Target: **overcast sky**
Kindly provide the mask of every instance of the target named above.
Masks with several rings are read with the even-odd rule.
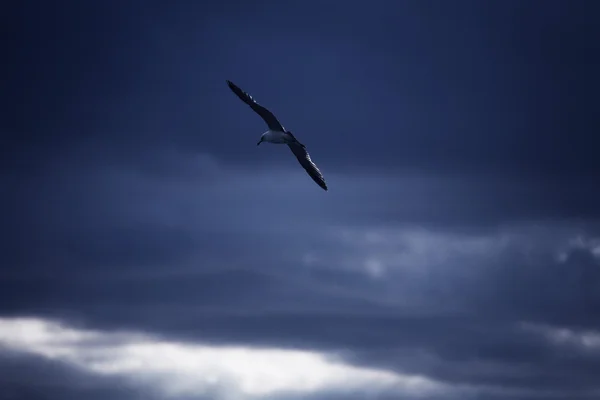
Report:
[[[0,204],[0,399],[338,400],[345,399],[576,400],[600,398],[600,159],[598,151],[600,72],[600,6],[592,1],[165,1],[20,1],[1,6],[2,22]],[[314,184],[285,146],[255,145],[267,125],[227,88],[227,78],[251,94],[303,142],[327,179],[328,193]]]

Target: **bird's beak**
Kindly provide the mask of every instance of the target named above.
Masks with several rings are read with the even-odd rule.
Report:
[[[262,140],[258,142],[257,145],[257,146],[261,144]]]

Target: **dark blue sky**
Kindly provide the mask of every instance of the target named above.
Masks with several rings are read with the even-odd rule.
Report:
[[[67,1],[20,1],[2,7],[3,59],[0,82],[1,184],[0,355],[0,391],[24,399],[64,398],[283,399],[542,399],[591,399],[600,396],[600,162],[598,152],[600,72],[600,7],[593,1],[427,1],[315,2]],[[269,109],[305,144],[328,182],[328,193],[315,185],[284,146],[255,145],[267,125],[227,88],[228,78]],[[228,352],[231,346],[247,348],[247,356]],[[338,366],[314,359],[334,356]],[[302,371],[317,371],[305,383]],[[283,351],[281,360],[265,350]]]

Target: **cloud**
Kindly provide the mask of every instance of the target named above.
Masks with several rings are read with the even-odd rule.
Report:
[[[108,347],[144,359],[149,352],[191,352],[207,359],[234,357],[233,365],[245,361],[213,349],[279,349],[277,354],[336,354],[341,362],[360,368],[383,370],[398,376],[420,376],[459,396],[493,396],[518,399],[547,394],[570,399],[583,398],[598,390],[596,374],[600,362],[596,354],[576,351],[553,342],[526,326],[555,326],[572,331],[600,331],[595,315],[599,265],[594,251],[597,238],[571,224],[513,226],[491,230],[436,230],[409,226],[363,227],[353,225],[322,227],[319,237],[302,241],[304,231],[289,234],[296,239],[286,253],[262,254],[265,264],[244,263],[234,253],[215,252],[220,268],[174,262],[167,268],[136,268],[128,269],[72,271],[69,279],[55,277],[37,278],[13,277],[2,284],[5,306],[12,304],[39,318],[58,317],[65,321],[81,321],[94,328],[88,331],[62,324],[64,331],[100,332],[103,338],[115,338],[110,332],[123,329],[156,334],[139,340],[136,335]],[[318,393],[336,392],[335,378]],[[313,369],[329,368],[328,360],[318,358]],[[143,376],[164,376],[171,373],[151,370]],[[264,238],[286,237],[270,233],[267,225]],[[261,259],[260,247],[253,253],[252,260]],[[209,362],[193,368],[217,368]],[[378,263],[378,274],[371,270],[373,259]],[[38,293],[37,302],[23,293]],[[140,372],[129,366],[125,376]],[[226,364],[221,375],[232,376]]]
[[[363,391],[375,393],[384,390],[420,396],[440,389],[440,384],[423,377],[402,375],[395,372],[351,366],[322,354],[307,351],[232,347],[218,347],[189,343],[181,343],[154,338],[150,335],[130,333],[118,333],[84,330],[47,320],[30,318],[2,319],[0,321],[0,345],[10,350],[23,352],[72,365],[86,372],[102,376],[122,377],[143,387],[151,387],[169,398],[184,398],[212,393],[213,398],[269,398],[275,395],[289,393],[301,393],[309,395],[323,391]]]
[[[596,352],[600,352],[600,332],[568,329],[536,324],[524,324],[524,328],[540,334],[547,340],[556,345],[560,345],[569,346],[580,351],[592,353]]]

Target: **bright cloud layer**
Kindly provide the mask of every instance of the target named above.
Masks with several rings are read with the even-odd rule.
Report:
[[[251,398],[263,398],[282,393],[310,394],[321,391],[374,391],[391,390],[415,395],[431,393],[440,389],[441,385],[423,377],[402,375],[388,371],[354,367],[320,353],[306,351],[233,347],[219,347],[161,340],[145,334],[104,332],[79,329],[49,320],[30,318],[0,318],[0,346],[15,351],[19,351],[66,363],[92,374],[122,377],[141,385],[152,388],[169,397],[191,396],[209,393],[222,399]]]

